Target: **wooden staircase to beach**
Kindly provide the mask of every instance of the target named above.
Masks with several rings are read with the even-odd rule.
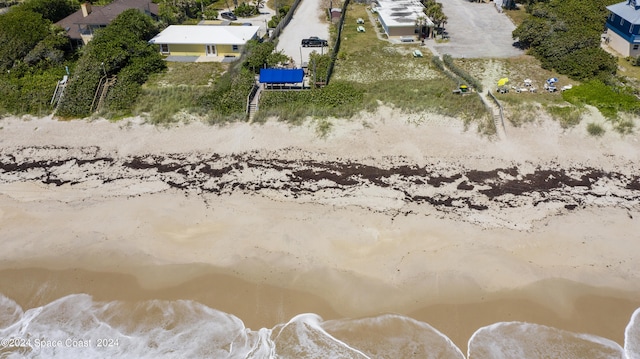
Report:
[[[260,97],[262,90],[262,86],[258,85],[254,87],[248,97],[247,116],[250,123],[254,118],[259,108],[259,103]]]
[[[504,112],[502,106],[495,96],[488,90],[486,94],[480,92],[479,94],[483,102],[488,108],[491,112],[494,124],[496,130],[496,134],[500,140],[506,140],[507,137],[506,134],[504,122]]]
[[[101,109],[104,104],[104,101],[107,95],[109,90],[116,82],[116,76],[113,76],[109,78],[105,77],[102,77],[97,88],[91,105],[90,112],[95,112]]]

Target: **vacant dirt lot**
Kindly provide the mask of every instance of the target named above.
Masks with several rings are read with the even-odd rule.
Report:
[[[427,45],[441,54],[449,53],[454,57],[474,58],[487,57],[498,58],[520,56],[524,52],[512,46],[513,40],[511,34],[516,27],[505,14],[498,12],[493,3],[477,3],[466,0],[447,0],[443,5],[443,9],[448,18],[445,28],[450,37],[449,42],[439,44],[432,40],[428,41]]]

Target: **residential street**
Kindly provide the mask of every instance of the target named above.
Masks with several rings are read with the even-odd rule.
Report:
[[[294,60],[296,67],[300,67],[300,62],[308,62],[310,53],[315,50],[319,52],[328,51],[328,48],[313,47],[307,48],[302,48],[301,43],[302,39],[312,36],[317,36],[323,39],[329,40],[329,23],[325,20],[321,20],[327,9],[321,9],[320,0],[303,0],[289,23],[284,29],[280,36],[278,41],[277,50],[283,50],[283,52]]]

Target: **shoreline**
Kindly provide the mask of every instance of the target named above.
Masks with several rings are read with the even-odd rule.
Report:
[[[612,340],[624,347],[624,330],[633,313],[640,305],[640,300],[628,293],[617,296],[606,290],[575,285],[573,289],[564,290],[575,298],[568,299],[571,312],[559,315],[555,309],[526,298],[522,293],[533,289],[510,291],[490,294],[487,298],[460,303],[443,302],[408,311],[379,311],[361,315],[347,315],[337,313],[322,297],[292,289],[287,289],[265,284],[256,284],[225,274],[211,272],[176,285],[157,289],[144,289],[133,276],[119,273],[97,272],[80,269],[54,270],[40,268],[0,269],[0,280],[1,294],[16,302],[24,311],[49,304],[68,295],[89,294],[95,303],[141,303],[147,301],[193,301],[235,316],[243,322],[246,328],[256,331],[262,328],[270,329],[287,322],[292,318],[303,313],[315,313],[325,321],[339,319],[356,319],[391,314],[400,315],[429,324],[449,338],[466,354],[468,340],[480,328],[502,322],[524,322],[542,325],[580,334],[589,334]],[[531,287],[539,290],[548,287],[562,288],[565,282],[551,279],[544,283],[539,283]]]
[[[429,323],[449,337],[462,349],[478,326],[509,319],[528,321],[543,317],[543,324],[577,332],[587,332],[620,342],[631,314],[640,304],[640,268],[636,267],[640,226],[640,146],[636,137],[591,139],[582,127],[556,134],[557,124],[542,121],[533,128],[511,129],[508,141],[494,142],[464,130],[460,121],[424,114],[396,118],[391,110],[383,109],[368,117],[339,123],[328,138],[319,139],[311,126],[289,127],[281,123],[251,125],[242,123],[219,127],[190,124],[164,129],[132,122],[115,124],[104,121],[62,123],[48,119],[0,120],[0,239],[4,249],[0,256],[0,288],[12,288],[20,305],[39,298],[34,291],[71,294],[95,291],[96,300],[125,298],[176,299],[183,295],[239,317],[250,326],[271,327],[303,312],[314,312],[328,319],[398,313]],[[200,282],[218,283],[232,292],[221,302],[214,301]],[[8,279],[23,276],[33,288],[13,288]],[[54,276],[55,288],[46,286],[48,276]],[[103,279],[112,289],[94,287]],[[238,302],[238,297],[246,293],[250,299]],[[74,284],[75,275],[85,278]]]

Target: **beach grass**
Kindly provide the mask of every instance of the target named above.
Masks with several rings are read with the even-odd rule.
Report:
[[[166,124],[180,121],[179,113],[188,113],[197,112],[197,100],[207,91],[211,89],[215,82],[228,68],[228,64],[211,62],[205,63],[190,63],[168,62],[166,72],[152,75],[142,88],[141,93],[137,100],[133,113],[144,117],[153,124]]]
[[[307,106],[291,106],[292,101],[279,101],[280,105],[275,106],[272,100],[268,106],[262,106],[256,121],[271,116],[276,116],[288,122],[298,123],[307,116],[314,118],[325,116],[352,116],[362,111],[374,111],[379,105],[383,104],[407,113],[427,111],[462,119],[467,122],[479,120],[479,126],[485,133],[492,133],[487,110],[478,96],[461,96],[451,93],[458,86],[430,63],[431,53],[420,45],[393,44],[378,38],[375,29],[376,24],[371,22],[365,6],[360,4],[352,4],[347,11],[341,39],[341,47],[336,60],[332,81],[350,85],[354,90],[363,91],[362,101],[343,103],[338,106],[324,106],[320,103]],[[365,32],[357,32],[357,18],[365,19]],[[412,52],[419,48],[424,57],[414,57]]]
[[[522,5],[515,9],[505,10],[503,10],[505,14],[509,17],[516,27],[523,23],[525,19],[529,16],[526,11],[524,5],[523,7]]]

